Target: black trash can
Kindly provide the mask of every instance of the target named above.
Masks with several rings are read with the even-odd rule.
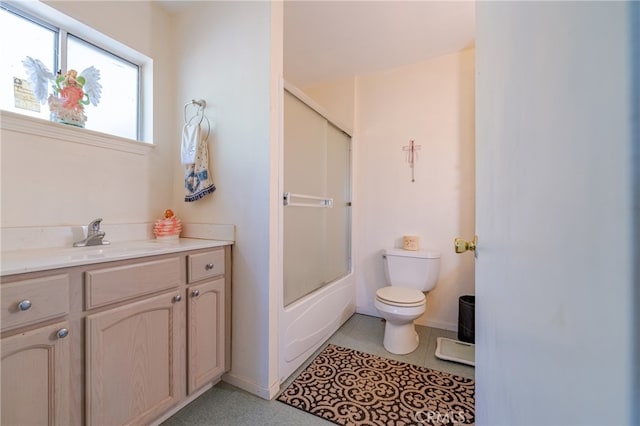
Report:
[[[459,297],[458,333],[458,340],[469,343],[475,344],[475,296],[470,295],[467,295]]]

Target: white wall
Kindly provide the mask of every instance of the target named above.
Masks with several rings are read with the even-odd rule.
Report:
[[[638,205],[633,206],[633,190],[637,195],[639,163],[631,161],[636,150],[638,110],[633,111],[633,92],[638,90],[638,16],[630,20],[631,2],[477,2],[477,222],[479,241],[476,281],[478,306],[476,313],[476,420],[479,425],[638,424],[632,413],[640,400],[634,379],[640,360],[633,349],[640,336],[633,323],[638,287],[637,265],[638,247],[632,228],[638,225]]]
[[[356,97],[357,171],[358,204],[355,208],[355,225],[357,229],[357,311],[377,313],[374,307],[375,291],[386,284],[380,250],[387,247],[401,247],[402,235],[412,234],[420,236],[421,247],[442,252],[440,275],[437,285],[427,296],[427,310],[416,323],[457,330],[458,296],[474,293],[474,256],[454,254],[452,241],[457,235],[473,239],[474,231],[475,194],[474,165],[474,50],[467,50],[397,69],[357,77]],[[408,145],[411,138],[420,147],[415,165],[415,183],[410,181],[410,171],[402,147]]]
[[[304,92],[325,108],[331,114],[331,118],[337,121],[352,131],[354,130],[355,110],[355,77],[351,77],[334,81],[327,82],[312,86],[305,87]]]
[[[173,104],[174,77],[171,54],[172,27],[170,17],[163,9],[149,1],[131,2],[51,2],[50,5],[81,22],[92,25],[98,30],[149,57],[154,57],[155,91],[153,110],[153,130],[155,147],[148,155],[139,155],[36,136],[2,129],[2,165],[1,169],[2,201],[2,227],[84,225],[96,217],[103,217],[105,224],[136,223],[150,222],[159,216],[170,202],[170,193],[157,188],[171,188],[171,176],[165,172],[171,167],[170,136],[174,131],[173,109],[168,106]]]
[[[278,51],[272,52],[272,43],[277,41],[281,25],[272,32],[272,5],[268,2],[231,2],[193,2],[189,8],[176,16],[177,101],[174,106],[174,116],[179,118],[180,127],[172,133],[173,205],[177,214],[185,221],[196,223],[231,223],[236,225],[237,235],[233,251],[232,370],[225,380],[261,396],[270,397],[272,384],[277,380],[275,345],[277,341],[272,317],[271,300],[273,293],[270,234],[277,235],[273,230],[272,195],[272,163],[273,159],[272,132],[279,129],[277,101],[272,90],[282,72],[281,59],[278,66]],[[179,141],[184,103],[200,98],[207,101],[206,116],[216,123],[209,140],[210,172],[217,189],[214,193],[192,203],[184,203],[183,168],[179,160]],[[283,52],[280,37],[279,56]]]
[[[475,193],[474,158],[474,50],[465,51],[386,71],[357,76],[355,81],[343,80],[305,88],[305,92],[337,117],[354,126],[354,155],[355,171],[354,194],[354,224],[355,264],[358,312],[379,316],[374,306],[375,290],[386,285],[380,250],[390,247],[401,247],[403,235],[419,235],[422,247],[442,252],[440,277],[435,289],[428,293],[426,312],[416,323],[457,331],[458,296],[474,293],[474,264],[472,255],[456,255],[453,250],[453,239],[458,235],[472,240],[474,233]],[[411,138],[420,146],[415,165],[415,179],[413,183],[403,147],[409,144]]]

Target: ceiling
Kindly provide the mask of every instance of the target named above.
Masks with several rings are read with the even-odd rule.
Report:
[[[301,88],[319,83],[392,68],[417,62],[473,46],[475,33],[475,1],[427,0],[346,1],[326,0],[285,0],[284,5],[284,74],[286,79]],[[170,1],[160,1],[167,10],[178,13],[192,2]]]
[[[475,3],[471,1],[407,1],[390,0],[386,1],[286,1],[284,5],[284,70],[286,79],[301,87],[309,86],[317,83],[406,65],[473,46],[475,33]]]

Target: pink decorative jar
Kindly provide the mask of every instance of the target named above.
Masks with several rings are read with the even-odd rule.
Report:
[[[177,241],[182,230],[182,224],[180,219],[175,216],[172,210],[168,209],[165,212],[165,218],[157,220],[153,226],[153,230],[154,234],[158,240],[171,241]]]

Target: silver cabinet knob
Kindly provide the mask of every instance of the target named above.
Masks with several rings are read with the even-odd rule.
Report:
[[[21,301],[18,304],[18,309],[21,311],[26,311],[30,309],[32,305],[32,303],[30,300],[26,299]]]
[[[208,270],[212,270],[214,268],[214,264],[212,263],[208,263],[207,265],[206,263],[205,269]]]
[[[196,289],[191,292],[191,296],[195,298],[196,297],[198,297],[200,293],[199,290]]]
[[[181,295],[177,295],[173,297],[173,302],[180,302],[182,299]]]
[[[66,328],[60,328],[62,329],[58,330],[56,334],[58,338],[62,339],[63,338],[67,337],[69,333],[69,330]]]

